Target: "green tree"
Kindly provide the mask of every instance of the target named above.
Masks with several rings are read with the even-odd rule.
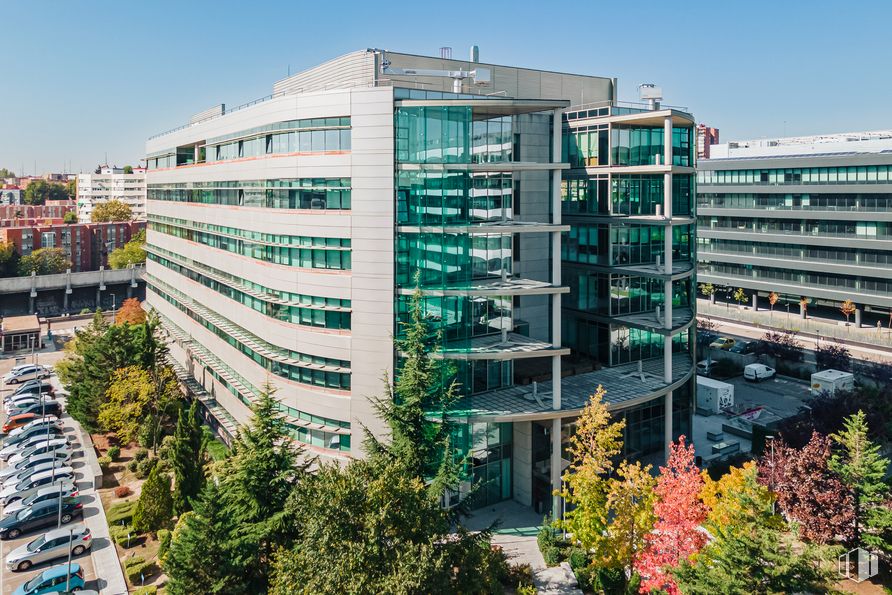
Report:
[[[116,269],[126,268],[132,264],[143,264],[146,260],[146,252],[144,248],[146,241],[145,230],[142,230],[123,246],[112,251],[109,256],[108,261],[111,268]]]
[[[146,369],[135,365],[114,370],[104,401],[99,407],[98,423],[108,431],[114,432],[125,445],[136,440],[141,426],[147,419],[162,421],[182,396],[177,379],[170,366],[163,366],[153,375]]]
[[[27,276],[32,274],[43,275],[63,273],[72,266],[70,261],[64,251],[60,248],[55,248],[50,247],[36,249],[30,254],[19,259],[18,269],[21,276]]]
[[[403,355],[395,384],[385,380],[386,392],[384,397],[376,400],[374,404],[379,417],[386,423],[390,431],[389,442],[384,442],[366,429],[364,447],[371,458],[400,462],[409,476],[430,479],[433,491],[441,491],[456,483],[458,471],[450,444],[451,427],[447,413],[456,396],[456,384],[446,379],[453,376],[450,369],[439,360],[433,359],[430,354],[436,349],[442,337],[432,327],[432,322],[424,313],[422,292],[417,287],[409,304],[409,321],[401,324],[403,337],[395,341],[397,351]]]
[[[18,273],[18,267],[19,257],[14,244],[10,242],[0,242],[0,277],[7,277],[16,276]]]
[[[68,200],[75,200],[77,195],[77,177],[69,179],[65,187]]]
[[[97,204],[93,209],[91,216],[91,221],[95,223],[98,222],[112,222],[129,221],[133,215],[130,206],[116,199],[113,199],[108,201]]]
[[[6,168],[0,168],[0,179],[13,178],[19,177],[13,172],[13,171]]]
[[[125,165],[123,168],[123,173],[126,174],[132,174],[133,172],[133,167],[130,165]]]
[[[30,182],[23,192],[23,203],[31,205],[42,205],[48,200],[68,200],[68,192],[66,186],[56,183],[51,183],[41,179]]]
[[[72,211],[68,211],[63,217],[63,222],[66,224],[72,224],[77,223],[78,219],[77,214]]]
[[[194,400],[188,409],[181,407],[174,436],[171,460],[174,476],[174,509],[179,515],[192,509],[194,500],[198,497],[204,487],[205,479],[205,457],[206,439],[198,409],[198,401]]]
[[[837,473],[854,496],[855,520],[855,545],[865,544],[892,553],[892,506],[890,506],[890,489],[885,477],[890,461],[880,455],[880,447],[869,439],[869,431],[864,412],[860,410],[857,413],[846,418],[841,431],[830,436],[839,447],[831,457],[829,467]]]
[[[133,521],[133,528],[139,532],[155,532],[167,526],[172,518],[172,508],[173,504],[170,486],[170,478],[167,473],[162,472],[160,465],[155,465],[142,486],[140,495],[134,510]]]
[[[252,406],[253,415],[247,426],[242,428],[233,444],[232,455],[220,464],[216,490],[205,490],[195,507],[197,516],[213,505],[205,500],[210,494],[219,499],[223,508],[222,512],[227,518],[225,541],[220,547],[227,552],[228,559],[225,589],[227,593],[265,593],[268,589],[270,560],[275,549],[290,545],[291,530],[284,511],[286,501],[300,478],[305,474],[309,463],[301,461],[302,452],[291,439],[271,387],[266,386]],[[205,564],[204,550],[189,550],[198,558],[189,558],[184,548],[176,564],[168,570],[172,593],[190,592],[184,586],[190,584],[192,570]],[[186,525],[179,537],[175,537],[171,545],[171,555],[180,539],[193,542],[197,536],[190,534],[190,525]]]
[[[754,465],[725,485],[721,497],[724,512],[719,523],[714,516],[707,520],[706,527],[714,539],[692,560],[683,560],[678,567],[670,569],[681,592],[687,595],[711,595],[718,593],[733,595],[747,595],[756,593],[822,592],[826,577],[818,566],[814,549],[808,546],[801,552],[794,549],[785,535],[783,522],[772,511],[771,500],[763,495],[767,490],[757,484]]]
[[[733,296],[739,307],[739,305],[746,301],[747,297],[745,292],[743,288],[739,288],[734,292]]]

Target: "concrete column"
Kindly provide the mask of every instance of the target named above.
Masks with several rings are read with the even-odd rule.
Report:
[[[561,224],[561,170],[553,170],[551,178],[551,206],[552,213],[551,220],[553,224],[557,225]],[[551,237],[551,268],[552,284],[557,287],[561,285],[561,232],[554,232]],[[551,343],[558,349],[561,345],[562,340],[561,325],[561,294],[553,294],[552,298]],[[554,410],[561,410],[561,356],[553,356],[552,361],[552,406]],[[562,136],[562,109],[554,109],[553,114],[552,145],[553,161],[559,161],[561,156]]]
[[[551,481],[553,491],[561,491],[562,460],[561,453],[561,418],[556,418],[552,420],[551,443]],[[561,513],[561,497],[557,495],[553,495],[553,501],[552,518],[559,518]]]
[[[802,306],[804,305],[800,302],[800,306],[799,314],[801,319],[805,319],[806,318],[807,306]]]
[[[513,438],[512,453],[512,475],[514,500],[520,504],[526,506],[532,506],[532,422],[526,421],[512,423]]]
[[[861,317],[862,311],[861,307],[856,307],[854,314],[854,324],[856,328],[860,328],[861,326]]]
[[[664,163],[671,167],[673,163],[672,152],[672,133],[673,125],[671,116],[666,116],[664,119]]]
[[[758,295],[755,291],[752,296],[752,307],[754,311],[758,311]]]
[[[673,425],[673,417],[672,413],[673,407],[673,392],[669,391],[665,397],[664,422],[664,432],[665,454],[667,461],[669,454],[669,445],[672,443],[674,430]]]

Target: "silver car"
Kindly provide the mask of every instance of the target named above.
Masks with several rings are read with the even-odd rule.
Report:
[[[67,450],[59,450],[51,452],[44,453],[30,457],[21,461],[14,466],[10,466],[0,470],[0,483],[8,477],[15,475],[26,469],[33,468],[43,463],[51,462],[55,459],[58,466],[65,464],[71,459],[71,453]]]
[[[0,496],[0,506],[9,507],[15,503],[30,497],[42,490],[51,487],[55,489],[57,494],[61,485],[64,494],[66,491],[75,490],[74,481],[72,477],[57,478],[54,482],[25,489],[6,496]]]
[[[50,499],[57,499],[60,495],[60,487],[58,483],[50,485],[38,487],[34,493],[23,499],[14,501],[3,507],[3,515],[9,515],[14,514],[23,508],[27,508],[34,504]],[[80,492],[77,487],[70,483],[64,483],[61,487],[61,494],[63,498],[78,497]]]
[[[54,426],[61,429],[65,423],[55,415],[46,415],[48,416],[35,418],[24,425],[9,432],[6,438],[8,440],[34,427],[46,427],[47,425]]]
[[[42,434],[32,435],[19,440],[9,440],[6,444],[0,451],[0,459],[8,460],[13,456],[37,444],[46,440],[46,433]],[[56,436],[51,432],[50,440]]]
[[[55,437],[60,437],[64,435],[64,430],[54,425],[45,425],[41,426],[37,425],[15,435],[10,434],[4,441],[4,447],[16,445],[36,437],[42,437],[45,439]]]
[[[16,473],[3,479],[2,487],[6,487],[20,483],[29,479],[36,474],[54,469],[59,469],[68,466],[64,463],[52,459],[45,460],[33,466],[21,469]]]
[[[68,556],[70,547],[72,556],[77,556],[90,549],[92,542],[92,536],[89,528],[83,524],[79,524],[68,527],[52,530],[13,550],[6,557],[6,567],[13,571],[25,571],[35,564]]]
[[[41,441],[26,449],[13,455],[7,459],[7,464],[13,465],[22,460],[38,454],[64,449],[70,449],[68,438],[52,438],[48,441]]]
[[[74,474],[73,467],[65,466],[52,470],[40,472],[21,482],[15,485],[4,486],[0,494],[0,498],[5,503],[16,496],[33,487],[43,486],[51,484],[60,479],[67,479],[73,482]]]

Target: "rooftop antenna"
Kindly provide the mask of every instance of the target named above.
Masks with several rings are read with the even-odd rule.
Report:
[[[638,86],[639,94],[639,98],[642,102],[646,101],[650,110],[659,110],[662,97],[662,88],[652,83],[643,83]]]

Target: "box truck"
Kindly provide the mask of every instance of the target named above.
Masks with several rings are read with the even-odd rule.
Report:
[[[710,415],[719,413],[724,409],[732,407],[734,403],[734,385],[698,375],[697,377],[696,398],[696,409],[698,414],[705,415]]]
[[[830,369],[811,374],[811,394],[816,395],[825,392],[832,395],[838,390],[847,391],[853,390],[854,386],[854,375],[851,373]]]

